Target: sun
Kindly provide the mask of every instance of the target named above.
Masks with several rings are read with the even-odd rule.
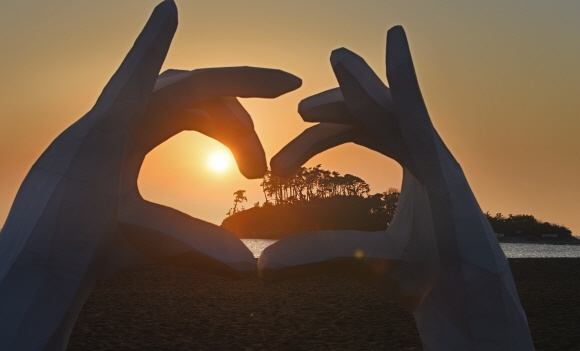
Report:
[[[230,158],[225,154],[221,152],[215,152],[209,156],[208,161],[208,166],[211,170],[215,172],[220,173],[228,169],[231,163]]]

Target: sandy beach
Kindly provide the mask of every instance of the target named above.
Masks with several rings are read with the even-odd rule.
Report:
[[[276,283],[265,283],[256,278],[234,281],[181,267],[150,266],[120,274],[98,284],[82,310],[70,340],[68,350],[423,350],[411,313],[388,301],[374,290],[354,280],[336,275],[319,276]],[[537,350],[580,350],[580,259],[573,258],[510,259],[512,270]]]

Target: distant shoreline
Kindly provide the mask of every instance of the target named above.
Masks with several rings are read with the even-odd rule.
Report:
[[[580,238],[572,236],[573,237],[567,237],[544,240],[540,239],[532,240],[528,240],[527,238],[519,237],[506,237],[498,238],[499,243],[518,243],[531,244],[554,245],[580,245]]]
[[[580,238],[575,236],[570,237],[554,238],[547,239],[543,239],[539,238],[535,240],[528,240],[527,238],[519,237],[502,237],[497,239],[501,243],[533,244],[548,245],[580,245]],[[240,239],[269,240],[281,240],[289,236],[279,237],[274,236],[276,235],[268,236],[267,234],[259,237],[243,237],[239,236]]]

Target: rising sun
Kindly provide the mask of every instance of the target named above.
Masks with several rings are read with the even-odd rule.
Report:
[[[216,152],[212,154],[211,154],[208,160],[208,165],[211,170],[215,172],[222,172],[229,168],[230,164],[230,158],[225,154],[220,152]]]

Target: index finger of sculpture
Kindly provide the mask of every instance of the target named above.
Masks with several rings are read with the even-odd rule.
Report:
[[[245,138],[255,133],[252,118],[235,97],[224,96],[203,101],[188,108],[179,110],[170,115],[165,115],[166,111],[156,111],[150,104],[144,116],[139,122],[139,128],[135,128],[132,133],[136,142],[147,153],[168,139],[185,130],[193,130],[198,131],[213,138]]]
[[[307,129],[289,143],[272,158],[270,163],[272,171],[276,175],[285,177],[290,176],[295,172],[308,160],[317,154],[336,146],[345,143],[350,142],[359,134],[364,133],[361,129],[357,127],[339,124],[324,123],[313,126]]]
[[[333,51],[331,58],[332,66],[348,109],[360,124],[384,144],[388,151],[387,155],[405,166],[409,160],[409,153],[403,140],[398,120],[393,114],[393,108],[389,90],[360,56],[346,49],[342,48]]]
[[[139,123],[141,127],[134,131],[137,140],[145,145],[145,151],[149,151],[174,135],[184,130],[196,130],[205,123],[205,134],[217,133],[221,135],[230,134],[236,134],[240,137],[248,137],[254,134],[252,119],[238,102],[230,99],[228,104],[224,104],[225,98],[238,96],[245,97],[261,97],[272,98],[297,88],[301,85],[301,79],[280,70],[248,67],[231,67],[229,68],[215,68],[190,71],[168,70],[160,75],[145,114]],[[199,115],[188,111],[192,108],[199,110],[211,109],[216,106],[226,111],[235,110],[235,113],[218,113],[208,114],[210,118],[204,121]]]
[[[276,175],[284,177],[289,177],[311,158],[318,154],[334,147],[345,143],[352,142],[369,148],[383,154],[386,152],[384,145],[363,129],[359,127],[341,124],[326,123],[322,123],[307,129],[280,150],[271,160],[270,164],[272,172]]]
[[[198,104],[194,105],[194,109],[204,111],[207,115],[204,121],[211,122],[204,128],[193,120],[191,130],[197,130],[213,138],[225,135],[232,137],[242,138],[247,137],[254,132],[254,126],[253,121],[250,115],[236,97],[223,96],[204,101]],[[212,128],[211,133],[206,127]]]
[[[229,148],[234,156],[240,172],[247,178],[252,179],[261,178],[267,170],[267,165],[264,150],[258,136],[254,131],[251,116],[239,102],[235,97],[223,97],[205,101],[195,106],[208,114],[208,118],[195,118],[190,120],[194,125],[190,125],[190,130],[195,130],[212,138],[220,142]]]

